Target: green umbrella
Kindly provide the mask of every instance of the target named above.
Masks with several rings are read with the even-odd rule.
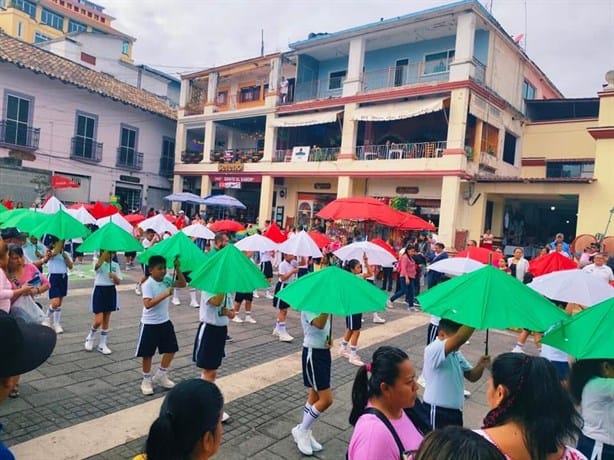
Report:
[[[0,213],[1,213],[8,210],[8,208],[6,208],[1,202],[0,205]]]
[[[250,293],[256,289],[269,287],[269,284],[259,269],[249,258],[233,245],[228,245],[208,258],[206,263],[196,271],[191,274],[191,280],[189,285],[201,290],[213,293],[225,293],[237,292]]]
[[[386,308],[387,294],[367,281],[345,270],[333,266],[312,273],[302,277],[283,288],[277,295],[282,300],[296,310],[318,313],[326,313],[344,316],[366,312],[381,311]]]
[[[79,252],[94,252],[98,250],[119,251],[127,252],[130,251],[143,251],[143,247],[139,241],[112,221],[97,230],[86,239],[79,247]]]
[[[62,210],[60,210],[55,213],[50,215],[48,219],[31,230],[29,233],[39,238],[46,234],[52,235],[61,240],[76,238],[84,238],[88,236],[90,232],[89,229],[69,214]]]
[[[22,215],[28,212],[30,210],[28,209],[23,208],[19,208],[17,209],[13,209],[9,210],[7,209],[0,211],[0,221],[3,225],[0,226],[3,228],[7,228],[4,224],[8,219],[14,218],[16,216]]]
[[[155,244],[150,248],[138,255],[137,258],[141,263],[147,264],[151,256],[156,255],[160,255],[166,258],[167,269],[173,268],[175,258],[180,257],[181,271],[186,272],[195,270],[201,266],[208,258],[197,245],[187,236],[182,232],[177,232],[172,236],[161,241]]]
[[[567,318],[543,336],[541,342],[563,351],[578,359],[614,359],[614,341],[611,334],[614,330],[614,297],[584,310],[576,315]]]
[[[40,211],[34,211],[27,209],[16,209],[5,214],[6,218],[3,218],[1,228],[15,227],[24,232],[29,232],[50,219],[51,215]]]

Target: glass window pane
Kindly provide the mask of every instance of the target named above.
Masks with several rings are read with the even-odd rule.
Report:
[[[12,120],[13,120],[17,119],[18,107],[19,103],[18,102],[18,98],[17,98],[13,96],[9,95],[7,99],[7,119]]]
[[[26,99],[20,99],[19,102],[19,114],[18,112],[19,121],[24,122],[22,123],[27,123],[29,118],[29,101]]]

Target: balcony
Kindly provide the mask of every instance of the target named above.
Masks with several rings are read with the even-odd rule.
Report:
[[[486,65],[484,64],[476,58],[473,58],[473,62],[475,67],[474,74],[474,79],[479,83],[484,84],[485,82],[486,69]]]
[[[362,79],[363,83],[362,90],[364,92],[397,87],[422,83],[448,81],[449,77],[449,72],[447,67],[443,67],[440,72],[435,70],[429,73],[424,73],[425,65],[422,61],[401,66],[394,66],[363,72]]]
[[[369,145],[357,146],[356,151],[356,158],[359,160],[379,160],[402,159],[439,158],[441,158],[447,145],[447,141],[434,141],[432,142],[406,143],[397,143],[382,145]]]
[[[81,137],[73,137],[71,140],[71,146],[70,159],[88,163],[97,163],[101,162],[102,158],[103,143],[100,143],[93,140]]]
[[[289,101],[298,102],[316,99],[321,99],[337,97],[341,97],[342,95],[345,77],[337,77],[333,78],[330,78],[318,80],[314,80],[307,82],[302,82],[296,83],[294,90],[294,94],[288,98]]]
[[[160,159],[159,171],[159,175],[165,177],[169,178],[173,176],[174,172],[174,158],[167,156],[162,156]]]
[[[31,152],[38,150],[39,146],[40,129],[31,127],[21,123],[10,120],[0,120],[0,146],[11,149],[26,151]]]
[[[254,149],[230,149],[222,151],[218,150],[211,150],[211,162],[228,163],[234,163],[238,162],[243,163],[255,163],[260,161],[263,157],[265,151],[252,148]]]
[[[119,147],[117,150],[116,166],[120,168],[137,171],[142,170],[143,164],[143,153],[135,151],[134,149],[126,147]]]
[[[328,148],[311,148],[307,157],[306,161],[311,162],[332,161],[336,161],[340,151],[340,147],[330,147]],[[293,149],[281,149],[274,151],[273,162],[289,162],[296,161],[294,162],[305,161],[303,160],[293,159]]]
[[[184,150],[181,154],[181,160],[183,163],[190,164],[195,164],[199,163],[203,161],[204,156],[203,152],[185,151]]]
[[[494,153],[482,151],[479,158],[479,165],[480,169],[483,169],[492,171],[496,171],[498,167],[498,162],[497,158]]]

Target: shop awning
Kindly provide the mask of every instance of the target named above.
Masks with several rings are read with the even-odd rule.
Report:
[[[383,104],[361,107],[355,110],[352,119],[359,121],[389,121],[410,118],[438,111],[443,110],[444,106],[444,102],[449,98],[433,98],[394,103]]]
[[[325,112],[317,112],[292,115],[275,118],[273,121],[273,126],[278,127],[293,127],[306,126],[329,123],[336,122],[337,118],[341,111],[327,111]]]

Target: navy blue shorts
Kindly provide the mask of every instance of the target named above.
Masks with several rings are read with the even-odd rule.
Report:
[[[283,309],[287,309],[291,306],[285,302],[277,297],[277,293],[284,287],[286,286],[286,284],[278,281],[276,284],[274,294],[275,294],[273,300],[273,306],[274,308]]]
[[[50,283],[49,295],[49,299],[60,298],[66,297],[67,293],[68,285],[68,274],[50,274],[48,279]]]
[[[92,299],[91,304],[93,314],[108,312],[112,312],[117,310],[117,293],[116,288],[113,284],[109,286],[94,286],[94,290],[92,294]]]
[[[261,265],[261,270],[265,278],[270,279],[273,277],[273,273],[272,262],[270,261],[264,261],[266,262],[261,262],[260,267]]]
[[[302,358],[303,382],[306,387],[311,388],[315,391],[321,391],[330,388],[331,374],[331,356],[330,349],[320,349],[303,347]]]
[[[214,370],[220,367],[222,360],[225,356],[225,346],[227,334],[227,326],[217,326],[200,322],[197,332],[193,352],[193,360],[198,368],[210,370]]]
[[[237,292],[235,295],[234,301],[238,303],[241,303],[242,301],[251,302],[253,301],[253,292],[247,293],[242,293]]]
[[[169,353],[174,353],[178,351],[178,344],[173,325],[170,320],[160,324],[142,324],[141,322],[139,337],[137,345],[136,357],[151,357],[155,355],[157,349],[160,354]]]
[[[346,324],[346,328],[352,331],[357,331],[361,330],[362,324],[362,313],[358,314],[356,314],[348,316],[345,317]]]

